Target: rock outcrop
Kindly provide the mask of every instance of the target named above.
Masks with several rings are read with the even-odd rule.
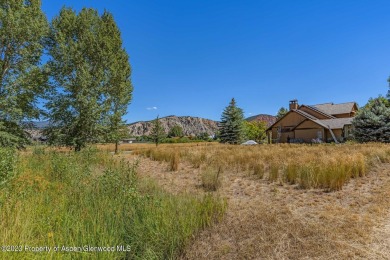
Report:
[[[209,135],[213,135],[218,131],[217,121],[197,117],[185,116],[168,116],[159,119],[166,133],[168,133],[170,129],[176,125],[180,126],[183,130],[183,134],[187,136],[195,136],[203,133],[207,133]],[[135,136],[149,135],[153,126],[153,120],[151,121],[141,121],[129,124],[128,127],[130,135]]]
[[[276,116],[269,115],[265,114],[261,114],[253,116],[244,119],[249,122],[254,121],[264,121],[267,125],[267,127],[271,126],[272,124],[276,122],[277,119]]]

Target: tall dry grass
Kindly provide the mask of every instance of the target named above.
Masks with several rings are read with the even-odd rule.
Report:
[[[205,166],[224,169],[222,170],[236,172],[240,171],[251,172],[261,178],[265,178],[272,182],[283,182],[297,185],[303,189],[318,188],[332,191],[341,189],[349,179],[365,175],[374,164],[390,161],[390,145],[373,143],[371,144],[317,145],[301,145],[287,144],[251,146],[216,145],[202,146],[188,146],[167,145],[158,148],[144,147],[138,149],[133,145],[133,152],[144,155],[154,160],[170,162],[172,157],[179,153],[180,160],[188,162],[195,168],[199,168]]]

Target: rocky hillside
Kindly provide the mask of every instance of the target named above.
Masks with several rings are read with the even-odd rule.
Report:
[[[245,120],[250,122],[251,121],[262,121],[266,122],[267,126],[268,127],[272,125],[272,124],[276,122],[276,120],[277,120],[275,116],[264,114],[260,114],[258,115],[252,116],[245,119]]]
[[[182,127],[184,135],[198,135],[202,133],[206,133],[209,135],[214,135],[218,129],[217,122],[212,120],[197,117],[185,116],[167,116],[169,117],[160,118],[160,121],[167,134],[171,128],[176,125]],[[151,131],[153,121],[140,121],[128,125],[130,135],[135,136],[149,135]]]

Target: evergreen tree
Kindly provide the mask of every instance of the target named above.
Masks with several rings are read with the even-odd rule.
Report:
[[[390,109],[387,105],[383,98],[379,97],[379,98],[370,100],[364,108],[360,109],[357,115],[354,119],[352,123],[354,128],[354,132],[353,134],[355,139],[360,142],[390,142]]]
[[[119,30],[116,25],[111,14],[105,11],[100,17],[96,10],[84,8],[77,14],[73,9],[63,8],[58,16],[54,18],[51,24],[48,48],[51,58],[48,63],[51,73],[52,93],[46,106],[50,112],[50,120],[52,124],[47,133],[51,143],[73,146],[77,152],[88,143],[101,141],[108,131],[114,132],[112,141],[117,143],[119,139],[119,132],[123,124],[122,117],[131,99],[132,87],[130,79],[131,72],[128,55],[123,48]]]
[[[153,141],[156,145],[157,148],[158,144],[162,142],[162,141],[165,137],[165,133],[164,128],[163,128],[159,119],[159,116],[157,116],[157,118],[151,123],[153,124],[152,127],[150,136]]]
[[[224,143],[237,144],[241,142],[243,138],[243,124],[244,118],[242,109],[236,106],[236,103],[233,97],[228,106],[224,110],[221,117],[221,121],[219,125],[220,136],[220,142]]]
[[[282,107],[278,110],[276,117],[277,117],[277,120],[281,118],[286,114],[288,113],[288,110],[286,108]]]
[[[0,146],[11,146],[22,147],[27,141],[27,136],[21,128],[20,121],[28,119],[38,119],[41,112],[37,105],[37,101],[46,91],[47,76],[43,69],[40,65],[40,61],[44,47],[43,40],[48,30],[48,26],[46,18],[41,9],[41,1],[7,0],[0,0]]]

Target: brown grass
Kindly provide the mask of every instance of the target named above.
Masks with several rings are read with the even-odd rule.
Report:
[[[162,154],[180,153],[180,167],[175,174],[170,174],[169,161],[152,161],[146,158],[153,154],[153,147],[132,148],[134,155],[120,155],[132,160],[136,158],[140,158],[140,176],[152,177],[167,190],[175,194],[183,192],[204,193],[204,189],[202,177],[206,168],[215,169],[220,166],[224,173],[219,176],[220,185],[216,193],[226,198],[228,203],[228,211],[223,221],[198,235],[182,254],[182,259],[380,259],[390,259],[390,254],[388,242],[390,221],[382,222],[389,215],[390,199],[390,181],[389,146],[380,144],[352,145],[335,146],[331,145],[308,146],[304,145],[268,145],[253,147],[246,147],[214,144],[209,146],[168,145],[157,149]]]
[[[201,175],[201,180],[203,188],[207,191],[215,191],[221,186],[221,182],[220,177],[222,169],[220,168],[216,169],[211,167],[206,167],[208,168],[203,169]]]
[[[138,146],[134,144],[133,149],[134,153],[144,155],[154,160],[169,162],[178,152],[181,160],[186,161],[191,164],[194,168],[199,168],[203,166],[211,166],[237,172],[252,172],[262,178],[266,176],[269,181],[273,182],[297,184],[302,188],[306,189],[313,188],[318,188],[332,191],[339,190],[352,178],[364,176],[369,168],[379,162],[390,162],[390,145],[379,144],[353,145],[320,145],[316,146],[302,145],[265,145],[253,147],[210,144],[210,142],[203,145],[167,145],[156,148],[147,147],[145,144]]]

